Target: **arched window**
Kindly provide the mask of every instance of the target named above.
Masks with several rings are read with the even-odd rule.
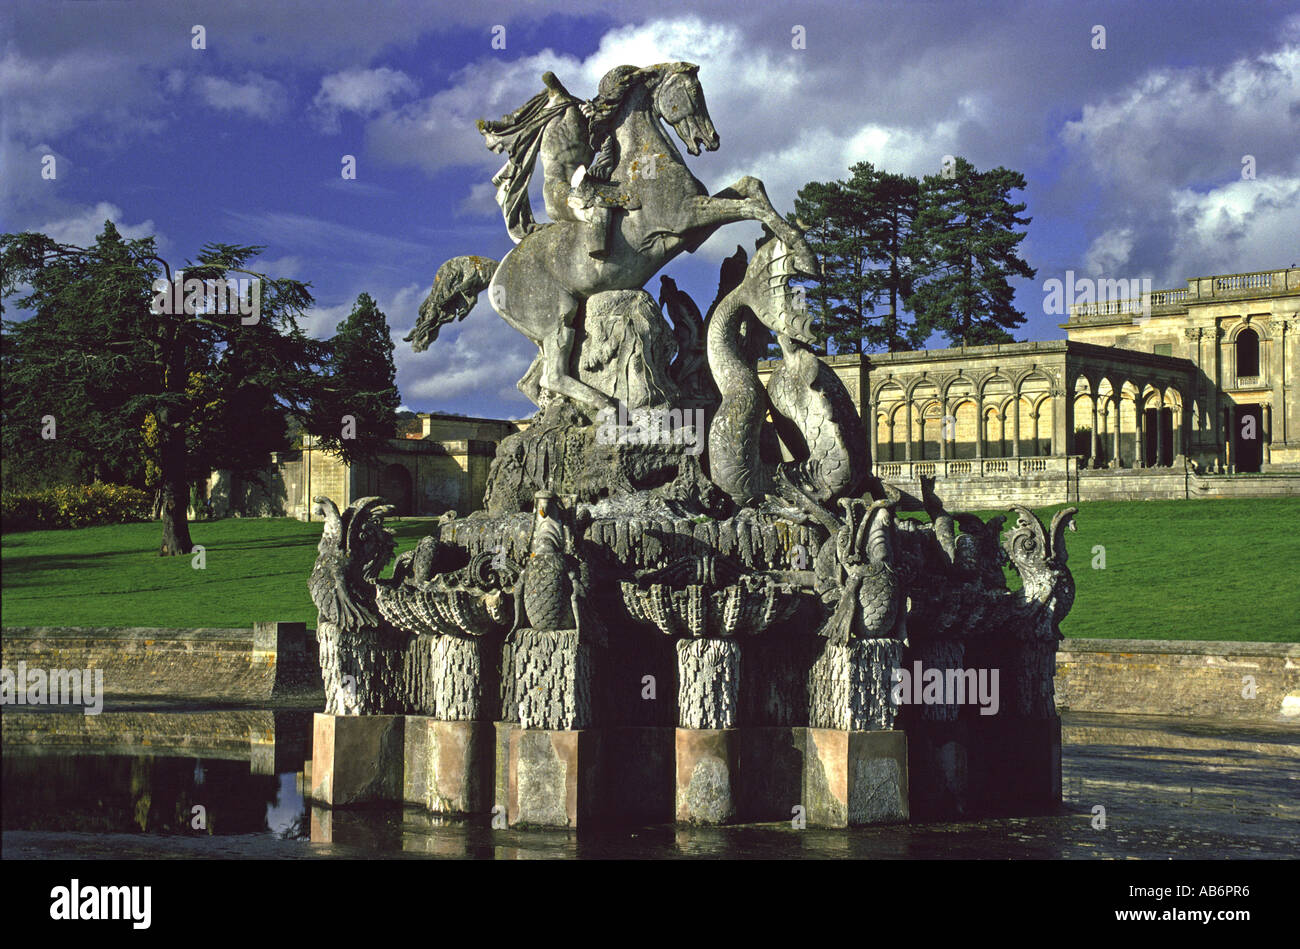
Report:
[[[1259,337],[1253,329],[1245,328],[1236,336],[1236,376],[1241,377],[1259,376]]]

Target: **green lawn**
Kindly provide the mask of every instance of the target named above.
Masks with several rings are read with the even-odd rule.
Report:
[[[1073,637],[1221,640],[1300,641],[1300,499],[1247,499],[1220,501],[1093,502],[1079,505],[1078,532],[1066,534],[1079,595],[1062,631]],[[316,621],[306,587],[322,525],[286,519],[236,519],[191,525],[193,540],[205,547],[206,569],[193,569],[191,557],[161,558],[155,555],[161,529],[154,523],[6,534],[0,540],[4,625],[218,626],[247,626],[256,620]],[[411,548],[429,529],[426,521],[392,521],[401,552]],[[1105,547],[1105,570],[1092,567],[1095,545]],[[1060,505],[1037,510],[1046,522]]]
[[[205,569],[194,569],[192,556],[162,558],[156,552],[162,535],[159,524],[148,523],[4,534],[0,539],[4,626],[35,625],[181,627],[246,627],[258,620],[303,621],[314,628],[317,616],[305,586],[316,556],[323,524],[278,518],[193,522],[190,527],[193,542],[204,547]],[[430,528],[424,520],[389,520],[402,552],[413,547]]]

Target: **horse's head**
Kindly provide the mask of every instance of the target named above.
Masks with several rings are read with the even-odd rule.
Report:
[[[671,126],[693,156],[699,154],[701,146],[710,152],[719,148],[719,136],[710,118],[698,76],[698,65],[676,61],[651,68],[660,77],[653,87],[652,98],[655,114]]]

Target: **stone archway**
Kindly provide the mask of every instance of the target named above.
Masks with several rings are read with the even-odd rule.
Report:
[[[413,514],[413,479],[406,467],[398,462],[384,466],[379,472],[378,495],[394,507],[394,515],[407,516]]]
[[[1236,406],[1234,413],[1234,423],[1232,455],[1237,472],[1260,472],[1263,459],[1264,422],[1262,408],[1260,404],[1246,404]]]

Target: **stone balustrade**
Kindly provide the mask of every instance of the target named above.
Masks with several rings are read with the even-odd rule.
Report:
[[[996,458],[887,462],[877,463],[874,467],[875,475],[887,482],[901,482],[918,481],[922,477],[946,478],[951,477],[1009,477],[1046,474],[1075,475],[1080,467],[1080,456],[1017,456]]]
[[[1083,322],[1139,313],[1161,315],[1186,311],[1188,304],[1194,302],[1206,302],[1220,297],[1228,299],[1262,293],[1294,293],[1300,291],[1300,268],[1284,268],[1276,270],[1234,274],[1189,279],[1187,289],[1160,289],[1142,297],[1074,304],[1069,307],[1069,322]]]

